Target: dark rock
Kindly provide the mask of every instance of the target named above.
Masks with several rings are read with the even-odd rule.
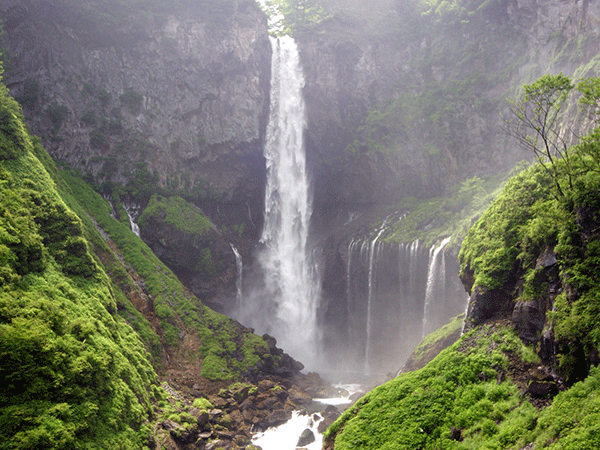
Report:
[[[291,419],[292,415],[290,412],[283,410],[274,410],[263,422],[264,427],[267,428],[274,426],[280,425],[286,422]]]
[[[459,442],[463,440],[462,435],[462,430],[458,428],[454,427],[451,427],[450,435],[450,439],[455,441],[459,441]]]
[[[558,387],[554,380],[550,381],[531,380],[527,387],[527,393],[533,397],[538,398],[542,398],[551,397],[555,396],[558,392]]]
[[[197,422],[200,427],[202,427],[208,423],[210,418],[209,413],[207,412],[203,412],[199,414],[197,418]]]
[[[233,440],[233,439],[236,434],[236,432],[227,430],[216,430],[215,432],[218,437],[218,438],[223,439],[229,440]]]
[[[222,417],[224,413],[223,412],[222,410],[218,409],[211,409],[213,410],[209,410],[208,413],[210,417],[210,421],[213,421],[218,419]]]
[[[490,290],[483,286],[475,286],[472,291],[469,302],[467,317],[465,323],[465,330],[468,330],[482,323],[491,318],[504,316],[510,314],[513,308],[513,303],[511,297],[506,292],[501,289],[496,289]]]
[[[229,415],[233,424],[236,425],[244,422],[244,418],[242,414],[239,410],[238,411],[237,409],[230,412]]]
[[[248,398],[249,394],[250,388],[249,386],[241,386],[243,387],[237,389],[232,392],[232,396],[234,400],[238,403],[241,403]]]
[[[156,448],[156,441],[153,435],[149,433],[147,443],[147,447],[151,449],[151,450],[155,450]]]
[[[536,300],[530,300],[528,301],[518,300],[513,310],[512,317],[513,323],[521,339],[527,342],[535,342],[539,340],[545,321],[545,309],[541,308]]]
[[[310,444],[314,442],[315,440],[315,436],[312,430],[311,430],[307,428],[301,434],[296,445],[298,447],[302,447]]]
[[[232,442],[227,440],[218,439],[206,444],[205,449],[206,450],[215,450],[220,449],[229,450],[233,448]]]
[[[312,401],[312,397],[308,394],[296,388],[289,389],[289,400],[293,403],[297,405],[309,405]]]
[[[250,437],[243,434],[237,434],[234,438],[234,443],[239,446],[244,447],[250,444],[251,444],[251,439]]]
[[[266,392],[273,388],[277,385],[277,383],[271,380],[266,379],[259,382],[258,388],[260,392]]]

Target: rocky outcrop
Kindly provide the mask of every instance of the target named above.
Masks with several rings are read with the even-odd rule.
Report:
[[[234,306],[236,299],[236,280],[238,276],[235,256],[232,248],[201,209],[178,197],[166,197],[154,195],[140,217],[139,221],[141,237],[161,260],[172,269],[181,282],[199,298],[214,309],[223,312]]]
[[[314,178],[316,215],[332,214],[332,210],[355,211],[368,205],[393,203],[408,196],[426,196],[443,192],[457,182],[476,175],[480,176],[511,168],[517,161],[532,158],[505,134],[501,113],[507,118],[507,97],[519,86],[549,72],[571,74],[577,69],[580,77],[596,74],[594,64],[587,64],[598,53],[600,6],[592,2],[576,2],[527,0],[500,2],[495,7],[475,12],[461,24],[430,21],[419,17],[403,2],[396,2],[397,11],[386,1],[375,2],[378,7],[388,8],[389,21],[366,30],[364,23],[370,12],[359,18],[336,13],[316,31],[298,36],[306,80],[305,94],[308,113],[307,150]]]
[[[261,215],[264,169],[262,144],[268,110],[270,67],[270,48],[265,17],[253,0],[246,0],[224,5],[224,11],[209,3],[194,8],[177,6],[169,9],[169,15],[162,10],[127,10],[122,18],[114,8],[104,11],[102,5],[68,4],[62,0],[18,1],[8,0],[0,5],[5,30],[6,68],[5,82],[13,95],[21,101],[29,124],[53,157],[90,176],[98,183],[140,184],[148,173],[156,178],[150,181],[212,207],[219,203],[231,206],[221,209],[222,221],[248,224]]]

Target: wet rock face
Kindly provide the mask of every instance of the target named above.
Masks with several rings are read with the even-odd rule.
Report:
[[[148,206],[140,217],[139,223],[142,238],[155,253],[197,297],[214,309],[222,312],[230,308],[236,302],[236,262],[232,247],[199,208],[178,197],[166,197],[155,195],[150,201]]]
[[[160,183],[200,198],[210,197],[233,203],[247,215],[249,206],[257,218],[261,209],[264,169],[262,143],[268,109],[271,52],[264,15],[253,1],[236,2],[237,8],[225,15],[207,8],[176,10],[170,15],[159,15],[150,20],[131,17],[133,24],[122,29],[109,30],[90,43],[87,31],[78,26],[81,11],[53,7],[51,1],[21,2],[9,0],[0,4],[0,13],[5,21],[4,45],[9,56],[5,81],[14,96],[22,100],[28,123],[53,157],[93,176],[97,182],[111,181],[126,184],[142,168],[156,174]]]
[[[490,319],[499,317],[510,314],[513,306],[511,297],[504,291],[500,289],[496,289],[490,290],[483,286],[474,286],[471,293],[465,326],[465,331]]]

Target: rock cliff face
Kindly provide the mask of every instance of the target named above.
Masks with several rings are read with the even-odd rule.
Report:
[[[513,97],[516,88],[547,72],[573,74],[576,68],[578,77],[595,74],[600,12],[600,5],[594,2],[534,1],[496,1],[494,6],[477,12],[462,24],[419,18],[404,1],[396,2],[397,19],[381,25],[379,31],[366,32],[359,18],[336,17],[323,24],[317,33],[305,33],[299,39],[307,81],[305,90],[308,112],[307,146],[314,174],[316,208],[357,209],[357,205],[389,204],[407,196],[424,196],[441,193],[457,182],[476,175],[481,176],[510,168],[519,160],[529,158],[505,133],[501,113],[507,114],[507,98]]]
[[[120,27],[103,25],[107,13],[62,1],[42,0],[38,2],[9,0],[0,5],[5,31],[4,41],[7,57],[5,81],[14,96],[22,102],[30,126],[54,158],[91,175],[96,182],[131,183],[153,173],[162,186],[178,191],[199,203],[209,200],[230,205],[225,215],[234,223],[249,222],[248,215],[260,216],[264,173],[262,143],[268,109],[270,66],[270,48],[264,15],[253,1],[231,3],[231,11],[218,11],[208,3],[146,18],[143,10],[121,19]]]

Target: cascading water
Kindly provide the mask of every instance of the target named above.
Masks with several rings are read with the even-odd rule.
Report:
[[[138,205],[134,205],[126,203],[123,206],[125,210],[130,223],[130,227],[136,236],[140,237],[140,230],[138,225],[135,221],[135,217],[134,216],[139,210],[140,209]]]
[[[375,263],[378,261],[377,255],[379,248],[377,245],[378,240],[383,232],[385,231],[385,222],[373,240],[370,246],[369,262],[368,285],[367,311],[366,324],[365,362],[365,373],[369,374],[371,370],[369,363],[371,351],[372,319],[373,296],[374,282],[374,277],[376,273],[376,267]]]
[[[328,352],[329,359],[342,368],[346,360],[347,371],[355,371],[357,366],[363,369],[362,373],[396,371],[422,338],[424,321],[433,330],[464,311],[465,295],[457,277],[445,277],[449,271],[456,273],[458,269],[454,260],[447,261],[445,254],[447,241],[429,249],[417,241],[404,244],[391,244],[381,240],[379,232],[375,238],[366,239],[354,238],[349,242],[345,255],[345,287],[346,305],[343,311],[347,316],[340,323],[342,338],[335,349]]]
[[[422,337],[423,337],[435,330],[437,326],[430,324],[431,304],[434,300],[434,296],[443,296],[445,292],[446,278],[444,247],[450,242],[451,236],[446,238],[438,245],[433,245],[430,251],[428,270],[426,293],[425,298],[423,316],[423,326]]]
[[[255,306],[250,314],[244,314],[246,322],[258,329],[275,336],[283,348],[293,356],[309,363],[315,358],[317,336],[316,315],[319,298],[318,280],[316,266],[309,244],[309,223],[312,211],[312,202],[304,149],[305,107],[302,92],[304,81],[296,45],[292,37],[270,38],[273,47],[270,114],[264,151],[267,167],[267,177],[265,197],[265,220],[260,242],[265,245],[258,257],[264,280],[261,290],[250,295]],[[265,302],[271,302],[269,307],[264,306]]]
[[[238,309],[241,308],[242,296],[242,292],[243,278],[242,280],[243,272],[243,263],[242,258],[239,252],[233,244],[229,244],[234,254],[236,261],[236,306]]]

